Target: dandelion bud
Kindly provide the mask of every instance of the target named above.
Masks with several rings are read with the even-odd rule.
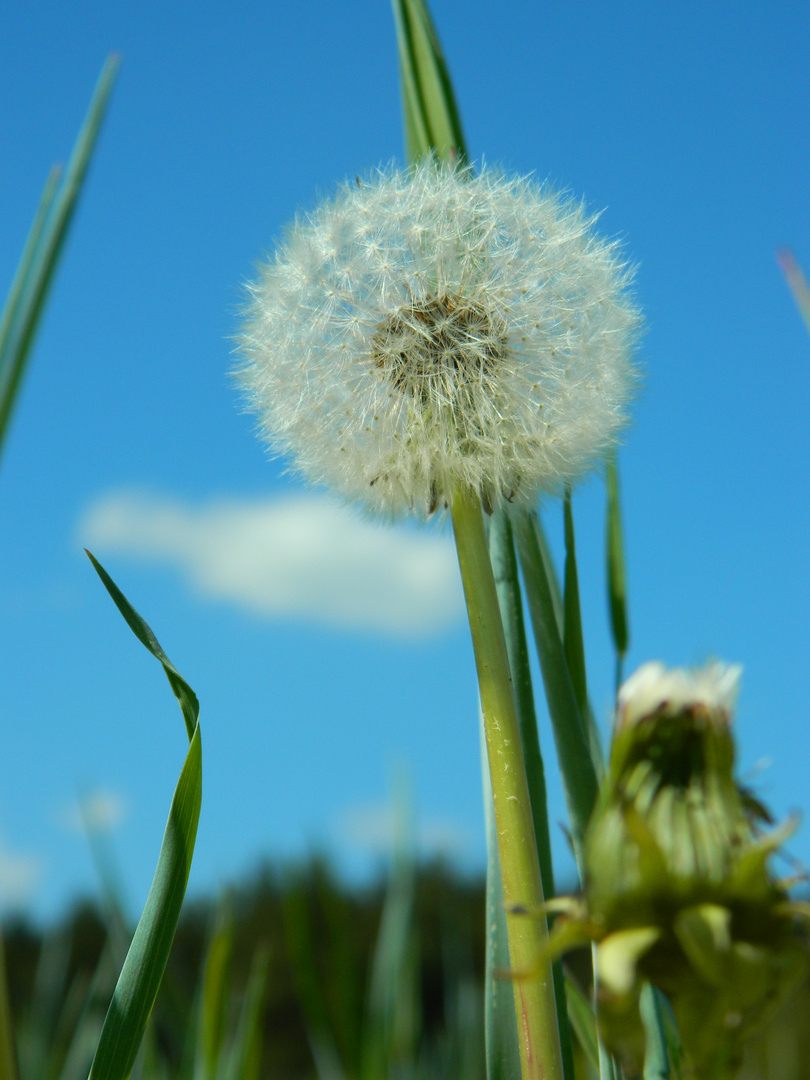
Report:
[[[630,359],[641,321],[628,289],[631,273],[613,244],[598,237],[582,205],[543,190],[531,181],[485,169],[477,173],[428,160],[407,173],[389,169],[364,182],[352,182],[310,214],[297,220],[250,290],[239,341],[239,375],[266,440],[310,481],[331,485],[347,498],[390,516],[412,511],[423,518],[447,503],[458,484],[476,492],[489,510],[506,500],[529,499],[573,481],[613,446],[625,420],[634,377]]]
[[[586,835],[586,922],[598,942],[597,957],[605,1036],[632,1066],[642,1044],[636,1004],[642,983],[649,980],[668,996],[679,1025],[691,1075],[722,1080],[737,1073],[743,1039],[769,1017],[807,965],[807,938],[784,888],[769,875],[767,861],[794,825],[763,835],[766,812],[735,780],[731,714],[741,669],[715,664],[697,672],[668,671],[658,664],[647,664],[620,690],[608,777]]]

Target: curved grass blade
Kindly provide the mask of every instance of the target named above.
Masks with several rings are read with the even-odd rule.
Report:
[[[148,625],[129,603],[98,561],[88,552],[93,565],[116,605],[135,635],[162,665],[183,713],[190,745],[175,792],[153,882],[109,1007],[88,1080],[125,1080],[130,1075],[163,975],[176,929],[188,879],[195,842],[201,802],[202,782],[201,740],[199,724],[199,705],[195,694],[166,656]]]
[[[626,584],[618,473],[615,460],[608,460],[606,470],[607,496],[607,573],[610,620],[616,655],[616,692],[622,683],[624,657],[629,646],[629,628],[627,612]]]
[[[393,0],[400,66],[407,157],[411,164],[433,152],[439,159],[463,163],[468,157],[452,85],[430,14],[422,0]]]
[[[118,56],[112,55],[105,62],[83,125],[70,158],[61,187],[57,190],[58,173],[52,172],[47,184],[0,322],[0,448],[2,443],[39,320],[94,148],[120,63]]]

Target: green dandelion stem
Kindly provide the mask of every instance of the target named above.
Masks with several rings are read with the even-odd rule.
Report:
[[[520,911],[536,912],[543,907],[544,897],[533,824],[531,804],[499,605],[486,539],[480,499],[467,488],[458,485],[453,494],[451,512],[476,661],[492,789],[511,969],[522,976],[513,981],[523,1080],[563,1080],[563,1071],[552,972],[547,956],[548,933],[545,918],[532,917]]]

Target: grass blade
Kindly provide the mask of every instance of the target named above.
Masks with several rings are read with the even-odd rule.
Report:
[[[111,55],[103,67],[89,109],[73,150],[61,187],[57,192],[57,175],[52,171],[47,184],[13,284],[7,305],[0,320],[0,447],[3,441],[38,323],[90,161],[120,63],[118,56]]]
[[[281,909],[285,942],[296,996],[304,1018],[319,1080],[341,1080],[345,1074],[357,1075],[360,1071],[358,1062],[350,1060],[345,1065],[337,1046],[325,988],[326,978],[322,971],[331,959],[327,949],[317,940],[310,902],[313,884],[302,875],[296,875],[287,882],[281,897]]]
[[[401,779],[394,800],[394,858],[386,893],[379,932],[373,960],[368,1008],[368,1021],[363,1050],[366,1056],[363,1073],[369,1080],[376,1080],[408,1069],[415,1062],[421,1025],[421,1000],[419,990],[419,968],[420,958],[414,914],[416,865],[413,850],[413,828],[409,794]]]
[[[200,992],[194,1072],[194,1080],[215,1080],[224,1038],[229,969],[234,937],[234,920],[227,900],[220,908],[211,938],[206,951],[202,981]]]
[[[571,490],[567,487],[563,502],[565,547],[563,645],[573,688],[581,716],[586,719],[588,712],[588,700],[586,667],[580,605],[573,513],[572,509]]]
[[[579,710],[560,633],[551,580],[542,552],[536,515],[521,510],[513,516],[513,525],[549,711],[562,778],[577,863],[582,874],[582,840],[598,793],[598,781],[587,730]]]
[[[269,968],[269,955],[266,947],[259,947],[253,959],[246,994],[243,1002],[236,1034],[229,1056],[228,1067],[224,1075],[224,1080],[259,1080],[263,1035],[262,1024],[263,1008]]]
[[[600,1069],[599,1050],[599,1043],[595,1016],[588,998],[572,979],[566,978],[566,987],[569,1015],[572,1027],[580,1046],[591,1069],[598,1074]]]
[[[627,612],[626,585],[618,473],[615,460],[608,460],[606,468],[607,498],[607,572],[609,607],[611,628],[616,652],[616,689],[617,693],[622,681],[623,660],[629,646],[629,628]]]
[[[782,248],[777,251],[777,259],[796,303],[808,329],[810,332],[810,287],[799,264],[790,249]]]
[[[11,366],[11,353],[7,346],[15,314],[19,310],[25,286],[30,274],[34,258],[40,244],[45,224],[51,209],[62,174],[62,166],[57,164],[52,167],[48,177],[18,266],[0,318],[0,383],[5,384],[6,377],[5,373]]]
[[[162,665],[183,713],[190,745],[175,792],[153,882],[109,1007],[90,1073],[90,1080],[126,1080],[132,1069],[165,969],[178,921],[190,870],[200,812],[202,785],[201,739],[199,724],[199,705],[195,694],[166,656],[150,628],[130,604],[100,564],[88,553],[93,565],[122,615],[137,637]]]
[[[0,935],[0,1079],[5,1080],[16,1080],[17,1076],[16,1055],[11,1017],[5,959],[5,950],[2,937]]]
[[[393,0],[398,47],[407,156],[411,164],[433,152],[437,157],[461,163],[468,158],[459,115],[451,82],[430,14],[422,0]]]

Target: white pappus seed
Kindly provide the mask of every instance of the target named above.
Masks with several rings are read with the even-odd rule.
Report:
[[[457,483],[477,490],[487,508],[559,489],[593,466],[616,443],[636,379],[631,359],[642,321],[628,287],[632,273],[614,243],[599,237],[583,205],[544,189],[531,180],[485,168],[477,173],[428,160],[408,172],[389,168],[360,183],[346,183],[336,196],[293,224],[250,290],[238,343],[238,374],[266,441],[312,482],[329,484],[348,499],[390,516],[411,512],[424,517],[446,503]]]

